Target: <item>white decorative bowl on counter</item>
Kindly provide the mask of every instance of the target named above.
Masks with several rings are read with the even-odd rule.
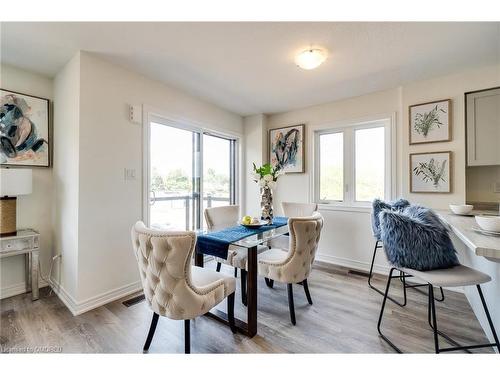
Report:
[[[466,215],[471,213],[474,207],[473,205],[464,204],[462,205],[454,205],[450,204],[449,207],[452,212],[459,215]]]
[[[478,215],[480,216],[475,216],[475,219],[480,228],[486,231],[500,233],[500,216],[484,215]]]

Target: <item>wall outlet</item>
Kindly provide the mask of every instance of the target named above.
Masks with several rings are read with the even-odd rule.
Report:
[[[500,193],[500,182],[495,182],[494,185],[494,193]]]
[[[127,181],[136,180],[136,171],[137,170],[133,169],[124,168],[124,180]]]

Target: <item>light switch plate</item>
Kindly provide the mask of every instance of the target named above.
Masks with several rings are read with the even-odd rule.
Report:
[[[124,179],[129,181],[132,180],[136,180],[136,171],[137,170],[133,169],[124,168]]]

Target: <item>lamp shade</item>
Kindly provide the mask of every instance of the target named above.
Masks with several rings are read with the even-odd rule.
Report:
[[[32,169],[12,169],[0,168],[0,197],[9,196],[15,196],[31,194],[32,192]]]

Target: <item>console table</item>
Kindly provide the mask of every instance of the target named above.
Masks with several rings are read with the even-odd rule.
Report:
[[[39,276],[38,263],[39,255],[39,233],[31,229],[25,229],[23,230],[19,230],[15,233],[10,235],[4,235],[0,236],[0,258],[8,257],[18,255],[25,255],[26,279],[26,290],[32,293],[32,300],[37,300],[39,297],[39,289],[38,282]]]

